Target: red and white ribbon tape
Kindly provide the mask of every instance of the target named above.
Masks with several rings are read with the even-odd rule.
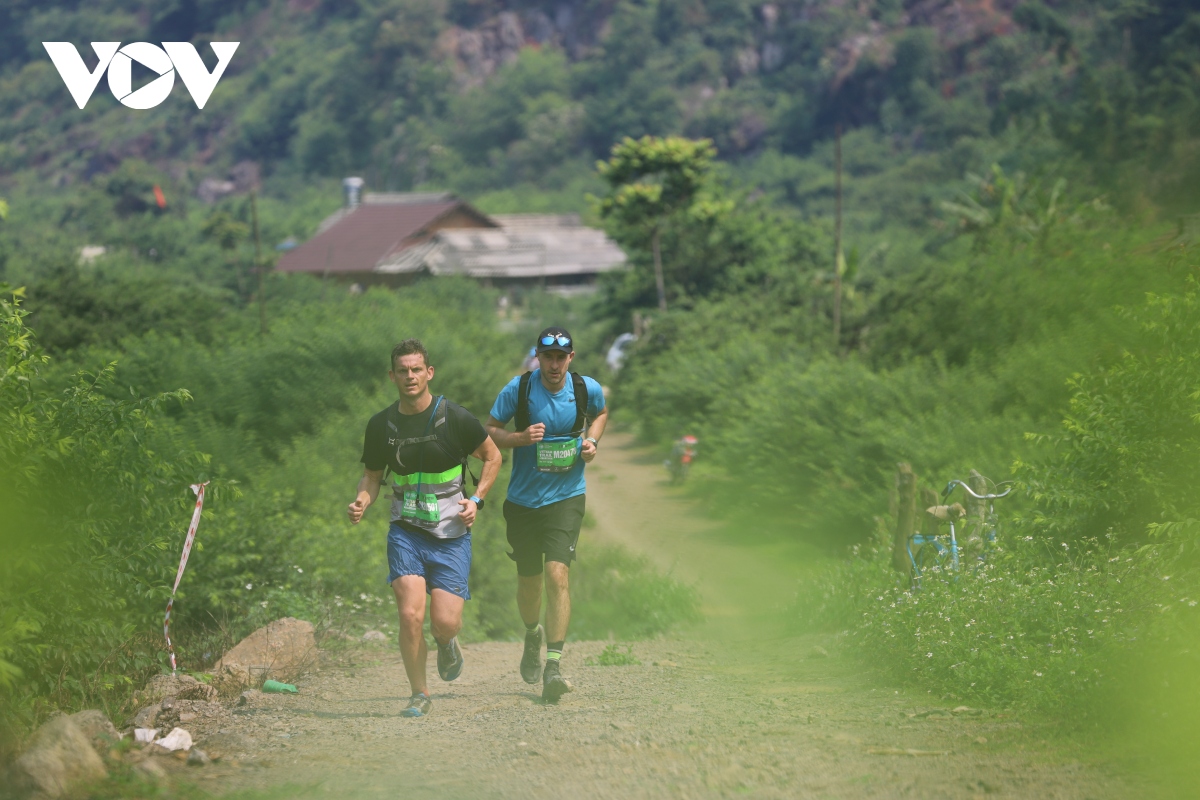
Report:
[[[171,596],[167,605],[164,621],[164,634],[173,674],[177,668],[175,655],[169,631],[171,613],[176,592],[185,569],[197,531],[203,506],[206,483],[195,484],[190,487],[197,497],[194,512],[189,526]]]

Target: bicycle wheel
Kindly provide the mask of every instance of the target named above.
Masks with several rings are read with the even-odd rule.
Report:
[[[950,560],[950,550],[939,541],[935,540],[923,543],[913,555],[921,578],[942,576],[949,570]]]

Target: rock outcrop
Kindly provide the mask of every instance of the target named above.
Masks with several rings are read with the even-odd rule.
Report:
[[[103,779],[108,774],[105,764],[89,739],[89,735],[70,716],[53,717],[36,731],[27,749],[9,769],[7,784],[20,796],[55,798],[63,796],[80,783]],[[90,731],[105,732],[94,716],[101,712],[81,712],[83,716],[80,721]]]
[[[232,680],[244,686],[268,677],[280,680],[292,680],[315,662],[317,651],[313,624],[289,617],[277,620],[249,635],[226,653],[214,667],[214,672],[223,680]]]

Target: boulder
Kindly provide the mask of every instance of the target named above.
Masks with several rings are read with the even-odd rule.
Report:
[[[212,760],[204,751],[196,747],[192,747],[189,752],[186,764],[190,766],[206,766],[210,764]]]
[[[78,712],[69,716],[70,721],[84,734],[98,753],[105,753],[121,739],[119,732],[103,712],[93,709]]]
[[[364,642],[386,642],[390,639],[387,635],[380,631],[376,630],[367,630],[360,639]]]
[[[218,692],[214,686],[202,682],[189,675],[156,675],[138,695],[139,705],[143,706],[132,718],[132,727],[139,728],[170,727],[179,722],[179,712],[192,712],[191,704],[208,705],[218,703]]]
[[[161,711],[161,703],[157,703],[140,709],[135,715],[132,720],[133,727],[137,729],[146,729],[156,727],[156,723],[158,716]]]
[[[309,622],[290,618],[284,618],[275,621],[249,635],[224,655],[214,668],[218,675],[247,686],[261,676],[284,680],[294,679],[316,661],[317,651],[313,625]]]
[[[211,702],[218,701],[218,692],[214,686],[202,682],[189,675],[171,674],[165,674],[153,677],[142,694],[142,702],[148,704],[157,703],[168,697],[184,700],[198,700]]]
[[[56,799],[68,792],[73,785],[83,782],[103,779],[107,774],[104,762],[93,747],[87,735],[69,716],[58,716],[48,721],[36,731],[27,749],[9,769],[8,784],[19,793]]]
[[[182,700],[169,697],[164,699],[160,705],[160,709],[155,718],[155,725],[167,729],[192,722],[199,718],[211,718],[223,715],[227,713],[225,709],[220,703],[197,700]]]

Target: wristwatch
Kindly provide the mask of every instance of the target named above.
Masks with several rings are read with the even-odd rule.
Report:
[[[598,450],[598,440],[593,437],[588,437],[584,440],[591,442]]]
[[[485,504],[485,500],[480,498],[475,495],[471,495],[468,499],[472,502],[476,504],[478,510],[482,510]]]

